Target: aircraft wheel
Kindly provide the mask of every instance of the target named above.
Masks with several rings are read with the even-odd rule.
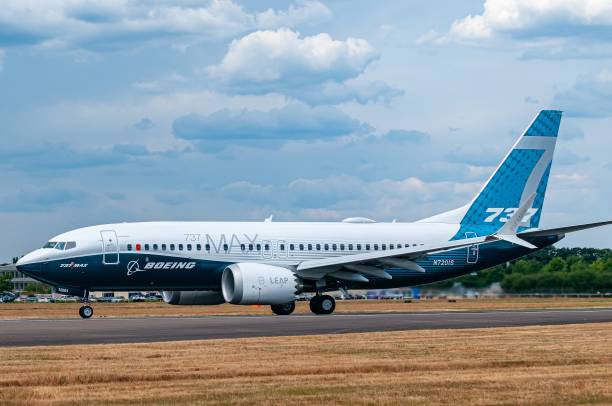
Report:
[[[295,302],[294,301],[287,303],[283,304],[271,305],[271,310],[277,315],[290,315],[295,309]]]
[[[320,304],[319,305],[321,310],[321,314],[332,314],[335,309],[335,299],[331,296],[327,295],[323,295],[320,300]]]
[[[335,299],[328,295],[324,295],[320,296],[318,295],[313,297],[310,301],[310,308],[313,313],[318,314],[331,314],[335,309]]]
[[[311,298],[309,302],[309,306],[312,313],[317,314],[321,314],[319,304],[321,296],[320,295],[316,295]]]
[[[81,306],[79,310],[79,314],[82,318],[87,319],[93,316],[93,309],[92,307],[88,305],[83,305],[85,306]]]

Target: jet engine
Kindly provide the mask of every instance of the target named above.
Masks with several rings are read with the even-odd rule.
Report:
[[[303,290],[302,280],[294,274],[291,270],[281,267],[257,263],[235,263],[224,269],[222,276],[222,291],[224,299],[228,302],[241,305],[260,304],[269,305],[290,303],[295,300],[295,296]]]
[[[163,291],[162,294],[163,300],[167,303],[173,305],[216,305],[226,303],[220,291]]]

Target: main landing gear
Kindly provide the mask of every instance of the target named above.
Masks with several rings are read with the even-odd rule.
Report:
[[[331,314],[335,309],[335,300],[332,296],[326,295],[318,295],[318,294],[310,299],[310,307],[311,311],[315,314]]]
[[[290,315],[295,309],[295,302],[293,301],[288,303],[283,304],[271,305],[271,309],[275,314],[280,315]]]
[[[87,289],[85,292],[85,296],[83,297],[83,301],[84,305],[79,308],[79,314],[83,319],[87,319],[92,317],[93,313],[93,309],[89,304],[89,292]]]

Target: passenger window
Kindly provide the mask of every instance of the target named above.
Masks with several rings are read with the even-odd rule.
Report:
[[[149,251],[149,244],[148,243],[144,245],[146,251]]]
[[[340,244],[340,250],[344,251],[343,250],[345,249],[345,245],[344,244]]]
[[[257,251],[261,251],[261,244],[258,244],[256,245]]]
[[[246,249],[246,248],[245,244],[241,244],[240,247],[242,252],[243,250],[243,253]]]
[[[183,249],[183,244],[178,244],[178,248],[181,252]]]
[[[201,251],[201,244],[197,244],[196,247],[197,251]]]
[[[312,244],[308,244],[308,251],[312,251],[312,247],[313,248]]]
[[[186,246],[188,251],[191,251],[192,249],[192,245],[191,244],[187,244],[187,246]]]
[[[361,244],[357,244],[356,246],[358,251],[362,250],[361,249]]]
[[[284,251],[285,247],[285,245],[284,244],[280,244],[279,248],[280,248],[281,251]]]
[[[394,244],[390,244],[389,249],[393,250],[394,248]]]
[[[337,250],[337,246],[334,242],[334,244],[332,244],[332,250],[335,251]]]
[[[158,249],[158,244],[153,244],[153,250],[157,251]]]
[[[326,252],[327,251],[329,250],[329,244],[324,244],[324,248]]]
[[[162,251],[166,251],[167,247],[166,244],[162,244],[161,247]]]
[[[249,251],[253,251],[253,244],[249,244],[249,245],[248,248],[249,246]]]
[[[139,243],[135,244],[135,250],[137,251],[141,251],[141,244],[137,244]]]
[[[378,250],[378,244],[374,244],[374,250]]]
[[[304,244],[299,244],[299,248],[301,252],[302,251],[304,250]]]
[[[265,244],[264,247],[267,252],[269,249],[269,244]]]
[[[205,247],[206,251],[210,251],[210,244],[206,244]]]
[[[127,244],[127,251],[131,251],[132,249],[132,244]]]
[[[226,253],[229,249],[228,244],[223,244],[223,248],[225,252],[226,250]]]
[[[368,252],[370,249],[370,244],[366,244],[365,247],[365,248]]]
[[[381,248],[383,249],[381,250],[386,250],[386,244],[382,244]]]
[[[175,245],[174,244],[170,244],[170,250],[173,251],[175,250]]]
[[[66,250],[68,250],[76,247],[76,242],[74,241],[70,241],[66,243],[65,251]]]
[[[292,252],[294,249],[295,249],[294,244],[290,244],[289,247]]]
[[[353,250],[353,244],[348,244],[348,250],[351,251]]]
[[[320,244],[316,244],[316,250],[319,251],[321,250],[321,245]]]

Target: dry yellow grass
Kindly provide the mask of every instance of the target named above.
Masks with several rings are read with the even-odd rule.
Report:
[[[416,312],[439,311],[537,309],[612,307],[612,299],[588,298],[506,298],[502,299],[457,299],[457,303],[450,303],[446,300],[436,299],[416,301],[412,303],[405,303],[399,300],[338,301],[336,312]],[[142,317],[146,316],[157,317],[215,315],[272,314],[269,306],[239,306],[227,304],[216,306],[174,306],[163,303],[92,303],[95,313],[94,317]],[[79,303],[9,303],[0,305],[0,319],[33,318],[78,318]],[[297,302],[296,313],[309,313],[308,302]]]
[[[490,405],[612,404],[612,323],[539,327],[426,331],[176,342],[147,344],[85,345],[58,347],[4,348],[0,350],[0,404],[56,405],[91,404],[169,405],[180,404],[341,404],[402,405],[407,404]]]

